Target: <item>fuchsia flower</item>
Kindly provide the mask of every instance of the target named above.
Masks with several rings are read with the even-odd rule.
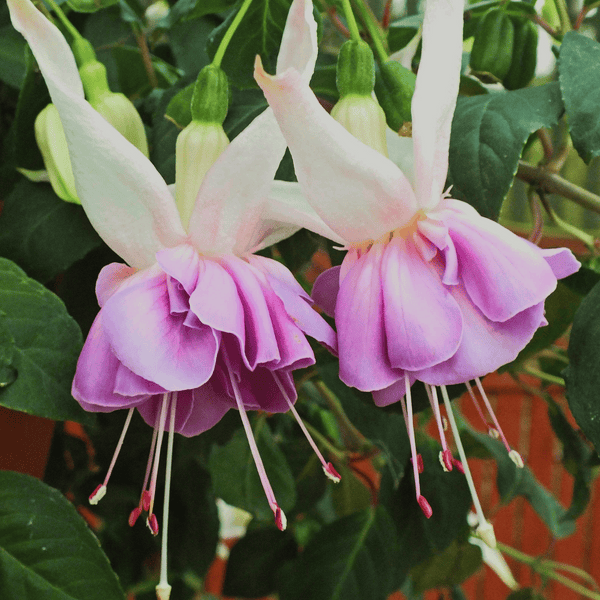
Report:
[[[72,52],[62,35],[28,0],[8,0],[13,23],[31,45],[64,126],[79,198],[92,224],[107,243],[127,264],[110,264],[101,271],[96,288],[100,310],[81,352],[73,385],[73,395],[87,411],[107,412],[122,408],[130,409],[119,448],[135,407],[155,431],[140,505],[131,513],[130,524],[146,509],[150,528],[156,535],[158,526],[153,507],[162,436],[165,430],[191,436],[211,428],[231,407],[239,410],[268,500],[280,529],[285,528],[285,516],[278,506],[253,439],[246,410],[293,411],[296,397],[292,371],[315,363],[306,333],[336,351],[335,333],[311,307],[312,301],[285,267],[275,261],[251,253],[286,236],[297,230],[281,218],[294,207],[297,185],[272,181],[287,146],[270,109],[258,117],[226,148],[204,177],[188,225],[184,228],[170,188],[149,160],[86,103]],[[317,53],[316,30],[310,1],[294,0],[284,32],[277,71],[292,67],[308,81],[313,71]],[[116,454],[105,481],[90,497],[94,503],[103,497]],[[335,470],[319,453],[326,474],[334,480],[340,479]],[[319,228],[317,216],[307,217]]]
[[[418,465],[413,432],[410,387],[417,379],[426,384],[443,441],[442,464],[447,470],[456,464],[445,442],[435,387],[440,386],[447,401],[446,385],[477,379],[514,359],[544,322],[544,299],[556,288],[557,280],[578,270],[579,264],[568,249],[542,250],[494,222],[480,216],[474,208],[443,193],[447,172],[451,123],[457,97],[462,50],[463,1],[451,0],[427,0],[423,28],[423,47],[412,105],[412,141],[388,134],[389,150],[400,157],[403,171],[389,159],[356,139],[322,108],[306,82],[294,68],[270,77],[257,60],[255,76],[274,112],[292,154],[297,178],[310,205],[336,234],[332,238],[348,250],[342,265],[326,271],[314,284],[313,299],[336,320],[341,378],[347,385],[371,392],[378,407],[401,400],[410,434],[414,465]],[[417,467],[415,477],[417,499],[428,517],[432,509],[420,493]],[[517,453],[512,451],[514,461],[522,464]],[[448,400],[449,418],[454,426]]]

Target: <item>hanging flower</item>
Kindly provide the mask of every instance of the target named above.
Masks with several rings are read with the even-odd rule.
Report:
[[[254,76],[268,99],[292,153],[297,177],[308,203],[336,234],[332,238],[348,250],[342,265],[324,272],[314,285],[313,299],[336,320],[341,378],[347,385],[371,392],[379,407],[401,400],[411,439],[417,497],[427,517],[432,510],[419,491],[418,462],[414,441],[410,387],[416,379],[426,383],[443,440],[442,464],[449,469],[453,463],[444,439],[435,386],[441,386],[445,401],[448,397],[444,386],[479,378],[514,359],[544,323],[544,300],[556,288],[557,280],[576,271],[580,266],[568,249],[542,250],[494,222],[480,216],[474,208],[444,193],[452,117],[458,92],[462,47],[463,3],[452,0],[427,0],[424,18],[422,55],[412,105],[412,140],[388,134],[389,151],[401,159],[402,170],[386,156],[359,141],[325,111],[297,70],[290,69],[273,77],[265,73],[258,58]],[[513,451],[513,460],[522,466],[521,458]],[[459,451],[458,431],[453,427]]]
[[[80,355],[72,393],[85,409],[104,413],[121,408],[130,409],[117,454],[135,407],[155,431],[139,506],[130,514],[131,525],[145,509],[150,529],[156,534],[159,526],[152,510],[163,431],[191,436],[211,428],[231,407],[239,410],[268,500],[280,529],[285,528],[285,516],[278,506],[253,439],[246,410],[293,411],[296,397],[292,371],[315,363],[306,333],[335,352],[335,333],[311,307],[312,301],[285,267],[275,261],[251,253],[298,230],[283,220],[299,192],[296,184],[272,181],[286,146],[270,108],[258,117],[229,145],[218,140],[219,148],[205,148],[213,162],[199,185],[193,208],[182,220],[175,203],[173,187],[167,185],[152,163],[84,100],[82,86],[71,50],[58,30],[38,12],[29,0],[8,0],[13,24],[27,39],[38,62],[64,126],[79,198],[90,220],[103,239],[127,264],[110,264],[101,271],[96,288],[100,309]],[[292,67],[309,81],[316,59],[316,30],[310,2],[295,0],[289,13],[278,62],[278,72]],[[105,481],[89,498],[94,504],[104,495],[116,453]],[[319,453],[326,474],[334,480],[340,479],[335,470]],[[307,217],[319,229],[316,215]]]

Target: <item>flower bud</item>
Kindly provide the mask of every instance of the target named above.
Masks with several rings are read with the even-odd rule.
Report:
[[[191,112],[193,121],[208,123],[222,124],[226,117],[228,109],[228,99],[229,90],[227,76],[218,66],[211,64],[203,68],[198,75],[194,88],[191,104]]]
[[[176,203],[184,228],[187,228],[195,203],[199,189],[206,174],[229,143],[228,139],[221,124],[193,120],[178,136],[176,144]]]
[[[147,140],[143,123],[140,116],[132,102],[123,93],[114,93],[109,88],[106,69],[104,65],[96,59],[95,53],[90,43],[83,38],[78,38],[73,43],[73,51],[79,66],[79,71],[86,96],[92,107],[103,116],[106,120],[147,157],[149,156]]]
[[[65,201],[80,204],[77,194],[64,130],[56,107],[52,104],[48,104],[38,115],[34,124],[34,130],[36,141],[41,152],[46,169],[53,189],[60,198]]]
[[[366,96],[360,95],[347,95],[342,97],[332,109],[331,116],[342,125],[359,140],[387,157],[388,156],[386,136],[386,117],[381,107],[371,95]]]
[[[375,86],[375,92],[378,100],[385,113],[388,125],[395,131],[399,131],[404,124],[411,121],[411,103],[415,88],[416,77],[413,73],[398,62],[389,60],[379,66]]]
[[[513,90],[526,87],[534,77],[537,63],[537,55],[538,35],[537,26],[530,20],[523,18],[513,18],[512,20],[514,27],[514,37],[512,57],[511,63],[507,75],[503,78],[502,82],[506,89]]]
[[[490,75],[498,80],[502,79],[507,75],[510,68],[513,53],[514,27],[510,18],[502,8],[492,8],[484,14],[479,23],[476,31],[470,58],[470,66],[473,71]]]
[[[336,84],[341,97],[348,95],[371,96],[375,82],[375,65],[372,50],[366,42],[361,41],[349,40],[341,47],[338,59],[336,73]]]

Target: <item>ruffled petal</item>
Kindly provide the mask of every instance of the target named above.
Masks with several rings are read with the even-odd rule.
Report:
[[[298,72],[292,69],[279,76],[270,77],[257,62],[255,76],[274,112],[293,157],[297,178],[309,202],[327,225],[348,244],[378,238],[385,233],[411,220],[416,210],[416,201],[410,184],[400,170],[388,159],[359,141],[325,111]]]
[[[460,307],[463,320],[463,333],[461,343],[456,353],[447,361],[425,370],[414,373],[418,379],[432,385],[448,385],[460,383],[485,375],[514,360],[531,339],[543,321],[544,307],[543,302],[527,309],[503,322],[495,322],[490,320],[472,303],[463,286],[459,285],[450,288],[452,294]]]
[[[424,262],[413,244],[396,236],[386,247],[383,256],[381,271],[383,294],[384,318],[389,361],[392,367],[410,371],[420,370],[447,360],[455,353],[460,343],[462,331],[462,318],[459,306],[443,284],[434,264]]]
[[[200,258],[196,250],[190,244],[183,244],[176,247],[163,250],[157,253],[156,259],[162,270],[180,283],[187,294],[191,295],[195,289],[198,281],[200,265]]]
[[[312,0],[294,0],[290,8],[284,29],[277,61],[276,71],[278,75],[289,68],[293,68],[302,74],[305,80],[309,82],[313,74],[318,53],[317,32],[317,26],[313,13]]]
[[[440,201],[444,188],[448,167],[448,153],[452,120],[458,93],[462,53],[464,4],[455,0],[426,0],[423,26],[421,57],[412,104],[412,128],[415,162],[417,201],[421,208],[431,208]]]
[[[172,315],[166,274],[157,267],[130,278],[130,285],[120,290],[107,301],[103,309],[104,324],[111,347],[121,362],[139,376],[155,383],[170,391],[192,389],[205,383],[213,373],[220,337],[209,326],[189,327],[184,324],[185,317],[181,314]]]
[[[489,319],[502,322],[507,320],[528,308],[542,302],[556,287],[556,278],[547,262],[538,249],[495,222],[479,216],[470,217],[448,210],[448,216],[445,220],[458,255],[459,273],[467,292],[474,303]]]
[[[258,256],[252,256],[248,258],[250,263],[263,271],[266,275],[269,286],[284,305],[286,313],[300,330],[327,347],[332,352],[337,352],[337,339],[334,331],[312,307],[312,300],[284,266],[273,260]]]
[[[271,370],[261,367],[252,372],[245,370],[242,374],[239,386],[240,391],[245,407],[251,410],[262,410],[273,413],[280,412],[288,412],[289,406],[274,378],[274,374]],[[282,384],[290,401],[295,402],[297,395],[292,375],[287,371],[276,371],[275,373]]]
[[[137,268],[145,268],[153,263],[155,252],[166,246],[172,246],[182,241],[185,235],[173,200],[164,180],[149,160],[85,101],[72,54],[66,42],[56,27],[52,24],[27,0],[10,0],[9,5],[14,26],[27,40],[36,58],[49,89],[52,100],[59,112],[67,139],[78,195],[91,223],[108,245],[130,265]]]
[[[404,374],[400,372],[401,378],[395,383],[388,387],[381,390],[377,390],[372,392],[374,403],[379,407],[384,407],[399,401],[406,393],[406,388]],[[409,382],[411,386],[416,379],[412,374],[409,374]]]
[[[381,275],[380,271],[383,251],[382,244],[375,244],[368,253],[355,264],[341,283],[336,305],[335,313],[340,361],[340,379],[349,386],[365,391],[379,390],[388,387],[403,377],[403,373],[391,367],[387,353],[387,343],[385,329]]]
[[[540,249],[539,250],[551,269],[554,275],[558,280],[571,275],[580,269],[581,264],[569,249],[565,248]]]
[[[333,318],[335,314],[335,308],[340,287],[340,278],[341,266],[336,266],[327,270],[319,275],[314,283],[311,295],[316,305],[324,311],[329,316]]]

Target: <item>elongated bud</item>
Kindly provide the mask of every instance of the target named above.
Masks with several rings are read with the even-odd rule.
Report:
[[[63,127],[57,109],[53,104],[49,104],[40,112],[35,121],[34,126],[35,138],[41,153],[53,190],[64,201],[80,204],[77,194],[69,154],[68,147]]]
[[[341,48],[338,60],[336,82],[340,95],[340,99],[333,108],[331,112],[332,117],[340,123],[359,140],[387,157],[386,126],[385,115],[378,103],[373,97],[373,89],[375,81],[375,68],[373,54],[367,43],[361,41],[349,40]]]
[[[412,120],[411,113],[411,103],[415,88],[416,77],[413,73],[398,62],[390,60],[380,65],[376,78],[375,91],[377,98],[385,113],[388,125],[395,131],[399,131],[403,124]]]
[[[106,69],[104,65],[96,59],[96,55],[90,43],[83,38],[78,38],[73,43],[73,51],[79,66],[79,71],[87,99],[93,108],[100,114],[147,157],[149,156],[147,138],[142,120],[134,105],[124,94],[112,92],[109,88]]]
[[[226,74],[218,67],[209,64],[198,75],[191,103],[192,121],[178,136],[176,146],[176,202],[183,226],[187,228],[202,181],[211,167],[227,146],[229,142],[222,125],[227,113],[228,103],[228,84]]]

